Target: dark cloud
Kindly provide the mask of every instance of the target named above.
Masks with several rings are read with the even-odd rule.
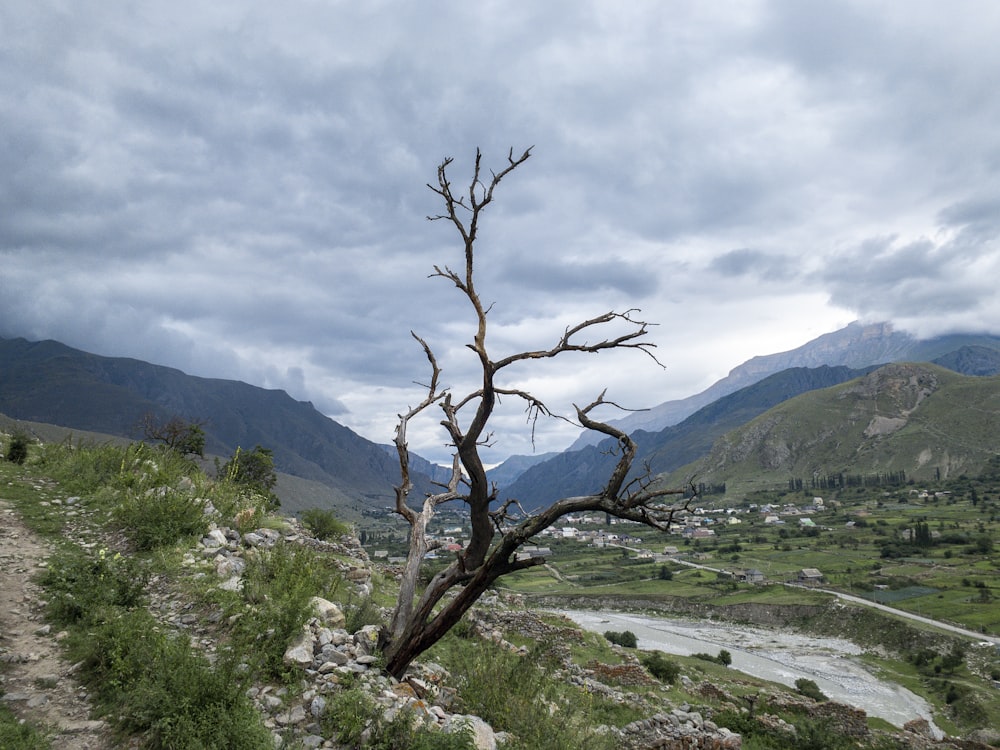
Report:
[[[126,8],[87,0],[69,7],[12,0],[0,9],[0,335],[55,339],[102,354],[134,356],[213,377],[235,377],[288,391],[382,440],[426,371],[410,330],[428,338],[457,387],[476,378],[466,353],[468,305],[448,282],[431,276],[434,264],[462,265],[462,249],[452,226],[424,219],[442,208],[426,187],[442,158],[453,155],[452,182],[467,189],[475,148],[482,147],[486,169],[503,167],[509,148],[535,147],[531,160],[503,183],[479,230],[479,288],[492,305],[493,339],[505,351],[549,344],[567,325],[610,309],[642,308],[662,351],[673,355],[668,376],[604,358],[548,365],[525,383],[568,403],[593,397],[594,383],[610,386],[623,401],[650,405],[686,395],[752,355],[786,350],[863,314],[900,321],[911,327],[1000,329],[1000,313],[988,284],[997,269],[997,196],[1000,192],[1000,99],[994,95],[1000,8],[987,0],[891,5],[764,0],[754,4],[623,5],[602,0],[521,5],[386,2],[359,4],[134,3]],[[560,423],[543,429],[546,449],[571,443],[572,429]],[[440,437],[413,436],[439,454]],[[503,424],[524,427],[520,412]],[[518,432],[509,443],[531,449]]]

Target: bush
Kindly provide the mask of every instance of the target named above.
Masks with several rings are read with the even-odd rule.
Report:
[[[271,750],[273,742],[260,717],[244,693],[246,685],[225,662],[214,669],[203,656],[193,651],[186,637],[162,633],[146,610],[133,610],[110,618],[92,630],[76,632],[71,640],[71,653],[81,664],[82,674],[92,688],[100,710],[127,733],[145,733],[145,746],[155,748],[202,748],[206,750]]]
[[[806,678],[800,678],[795,681],[796,691],[803,696],[808,697],[818,702],[825,702],[829,699],[820,689],[814,681]]]
[[[640,658],[643,665],[655,678],[667,684],[673,684],[680,674],[680,666],[674,661],[670,659],[661,651],[653,651],[643,654]]]
[[[372,750],[473,750],[474,746],[469,732],[448,733],[417,723],[412,712],[404,710],[397,712],[390,720],[366,691],[351,689],[340,692],[328,703],[322,719],[326,733],[335,732],[339,744],[354,748],[362,747]]]
[[[127,533],[139,550],[150,550],[173,544],[183,538],[203,535],[208,532],[209,522],[203,503],[189,494],[166,487],[155,487],[137,493],[129,492],[113,512],[114,521]]]
[[[331,600],[344,582],[333,560],[302,546],[281,544],[250,559],[243,576],[242,593],[244,607],[232,633],[235,649],[253,656],[255,661],[251,666],[270,677],[280,677],[286,672],[282,659],[287,646],[301,633],[302,627],[312,614],[310,600],[315,595]]]
[[[103,616],[108,608],[130,609],[140,606],[145,598],[145,586],[149,575],[134,558],[116,553],[111,555],[103,548],[92,556],[77,548],[53,556],[40,581],[48,591],[47,613],[49,618],[60,625],[95,622]]]
[[[614,750],[618,746],[613,736],[595,731],[596,717],[604,717],[608,712],[610,701],[592,693],[585,695],[565,682],[552,677],[552,643],[539,642],[527,656],[516,654],[494,643],[477,639],[467,627],[453,630],[429,653],[457,678],[462,711],[482,717],[496,730],[510,733],[512,737],[504,746],[510,750]],[[634,715],[628,718],[617,718],[615,724],[623,724],[641,717]]]
[[[28,454],[28,446],[31,442],[29,437],[23,432],[18,431],[13,434],[9,440],[5,454],[5,460],[21,465],[24,464]]]
[[[332,511],[318,508],[310,508],[303,512],[301,518],[303,523],[317,539],[323,540],[350,533],[352,527],[336,518]]]
[[[723,648],[715,657],[707,653],[696,653],[692,654],[692,657],[705,661],[716,663],[728,667],[731,663],[731,653],[724,649]]]
[[[42,731],[26,723],[22,723],[10,710],[5,704],[0,703],[0,748],[7,750],[49,750],[51,743]]]
[[[604,632],[604,637],[610,642],[626,648],[637,648],[637,636],[631,631],[626,630],[622,632],[608,631]]]

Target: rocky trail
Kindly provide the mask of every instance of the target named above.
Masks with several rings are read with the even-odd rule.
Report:
[[[0,699],[21,719],[49,730],[54,747],[64,750],[108,750],[112,747],[110,730],[105,722],[91,719],[91,706],[86,690],[73,679],[74,667],[64,659],[59,645],[60,633],[52,632],[43,617],[44,604],[41,588],[31,580],[46,564],[51,548],[25,526],[13,508],[0,498],[0,663]]]

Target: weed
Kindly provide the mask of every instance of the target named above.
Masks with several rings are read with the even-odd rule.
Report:
[[[48,750],[52,747],[45,733],[41,730],[26,723],[21,723],[5,704],[0,703],[0,748],[7,750]]]
[[[507,745],[514,750],[610,750],[615,746],[612,737],[594,732],[591,713],[605,713],[604,697],[588,695],[552,677],[551,644],[539,643],[528,656],[521,656],[492,643],[464,636],[468,631],[452,632],[435,647],[434,658],[458,677],[458,690],[465,710],[481,717],[496,729],[510,733],[514,738]]]
[[[175,543],[183,538],[202,535],[208,531],[208,520],[203,502],[188,493],[167,487],[158,487],[135,493],[129,492],[113,512],[114,521],[127,533],[139,550],[150,550]]]

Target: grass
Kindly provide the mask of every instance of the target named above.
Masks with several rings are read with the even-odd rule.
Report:
[[[274,679],[292,686],[294,676],[281,662],[283,651],[309,615],[308,599],[318,595],[341,603],[352,629],[381,621],[378,605],[392,603],[392,582],[374,576],[375,597],[352,599],[334,558],[285,544],[250,557],[240,592],[223,592],[178,563],[181,552],[201,527],[176,531],[177,519],[196,506],[203,517],[205,499],[221,513],[219,524],[235,526],[280,523],[264,513],[258,498],[209,480],[188,463],[142,446],[56,446],[35,453],[25,467],[4,466],[0,474],[9,496],[36,531],[54,536],[63,530],[66,506],[55,504],[73,493],[76,507],[125,536],[132,554],[111,545],[82,549],[63,541],[46,574],[51,617],[71,631],[68,646],[104,711],[123,733],[138,733],[146,747],[232,747],[219,736],[218,727],[259,726],[242,690],[250,679]],[[598,724],[620,725],[649,714],[643,706],[618,703],[555,678],[548,650],[566,645],[520,641],[533,651],[526,659],[474,638],[460,625],[425,656],[450,668],[463,712],[479,714],[497,729],[513,733],[511,748],[603,750],[614,745]],[[724,531],[707,551],[716,567],[766,567],[769,577],[791,575],[800,567],[817,567],[845,581],[869,581],[875,569],[902,592],[913,580],[940,593],[905,599],[900,606],[961,605],[968,619],[976,605],[965,600],[978,595],[977,580],[990,586],[990,564],[955,547],[946,566],[943,547],[933,549],[919,559],[885,560],[878,557],[878,526],[856,534],[839,529],[810,536],[748,524]],[[673,580],[660,579],[661,564],[624,557],[620,550],[594,550],[569,541],[554,543],[553,572],[538,568],[503,581],[521,591],[627,598],[640,604],[685,596],[695,603],[764,605],[769,608],[823,602],[825,595],[773,586],[754,587],[721,580],[714,572],[672,567]],[[213,664],[192,649],[187,640],[163,628],[145,611],[144,577],[154,576],[224,615],[216,632],[223,646]],[[346,737],[356,728],[379,747],[460,748],[461,736],[426,738],[415,716],[388,716],[364,707],[347,688],[324,721]],[[998,723],[997,701],[979,688],[983,681],[968,671],[934,675],[913,668],[908,685],[953,712],[955,728]],[[596,635],[567,645],[574,663],[625,664],[629,659]],[[753,685],[720,665],[678,657],[680,675],[727,685]],[[859,617],[856,636],[876,634],[901,652],[917,631]],[[702,699],[666,682],[633,690],[630,694],[699,703]],[[251,728],[245,747],[255,748],[271,734]],[[892,523],[910,523],[910,508],[895,509]],[[984,627],[993,627],[994,608],[981,607]],[[949,505],[949,523],[962,523]],[[955,576],[968,577],[970,584],[964,587]]]
[[[51,750],[51,743],[48,737],[48,733],[37,727],[20,721],[5,704],[0,703],[0,748],[7,750]]]

